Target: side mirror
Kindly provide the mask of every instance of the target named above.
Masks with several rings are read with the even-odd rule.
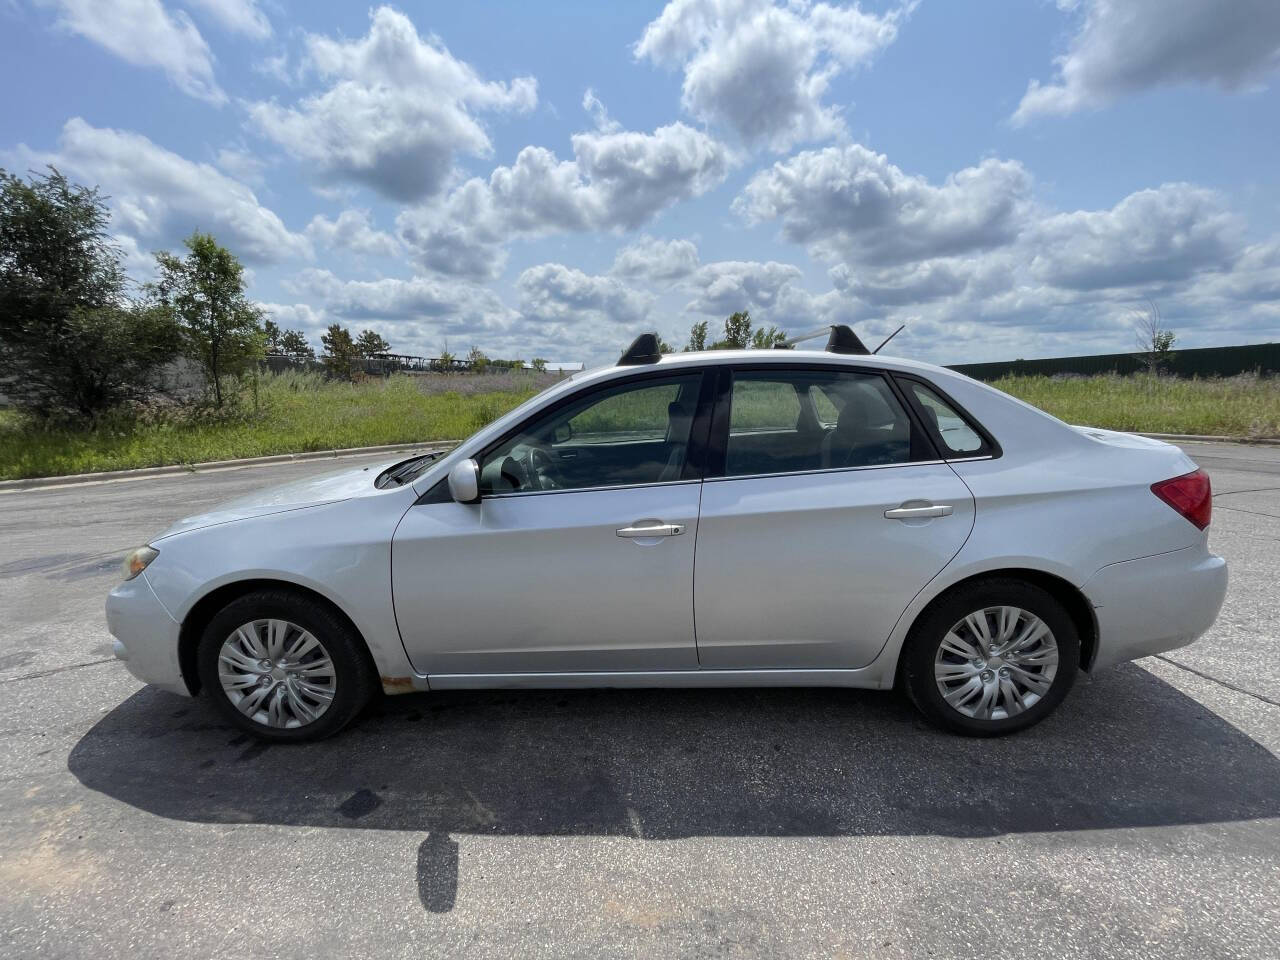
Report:
[[[451,496],[457,503],[474,503],[480,501],[480,476],[479,465],[475,459],[466,459],[456,464],[451,470],[448,476],[448,485]]]

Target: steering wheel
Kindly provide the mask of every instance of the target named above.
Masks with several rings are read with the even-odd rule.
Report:
[[[532,489],[543,490],[559,489],[561,485],[556,475],[556,465],[552,455],[544,446],[531,444],[522,461],[522,466]]]

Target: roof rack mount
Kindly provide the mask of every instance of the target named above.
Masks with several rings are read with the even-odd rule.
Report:
[[[621,356],[618,362],[618,366],[635,365],[640,365],[656,363],[661,359],[658,337],[656,333],[644,333],[637,337]]]
[[[871,353],[856,334],[848,325],[839,324],[824,326],[788,339],[779,344],[779,348],[787,349],[798,343],[824,335],[828,335],[825,351],[840,354],[867,355]]]

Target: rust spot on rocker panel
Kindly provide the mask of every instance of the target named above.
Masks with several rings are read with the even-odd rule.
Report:
[[[413,692],[415,688],[411,677],[397,677],[381,676],[380,681],[383,689],[386,694],[396,694]]]

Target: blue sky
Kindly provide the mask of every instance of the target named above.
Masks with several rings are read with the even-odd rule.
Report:
[[[18,171],[50,164],[112,196],[113,229],[136,278],[147,279],[153,250],[176,248],[194,228],[211,231],[248,265],[252,295],[282,325],[317,335],[330,322],[380,330],[397,349],[429,355],[478,347],[493,355],[607,362],[638,332],[654,328],[679,346],[692,323],[748,308],[757,321],[796,331],[846,321],[872,340],[907,322],[894,351],[943,363],[1133,349],[1134,311],[1153,299],[1184,347],[1262,341],[1280,334],[1280,5],[1271,0],[1016,0],[841,3],[692,0],[658,3],[420,3],[385,6],[270,0],[0,0],[0,71],[11,94],[0,107],[0,165]]]

